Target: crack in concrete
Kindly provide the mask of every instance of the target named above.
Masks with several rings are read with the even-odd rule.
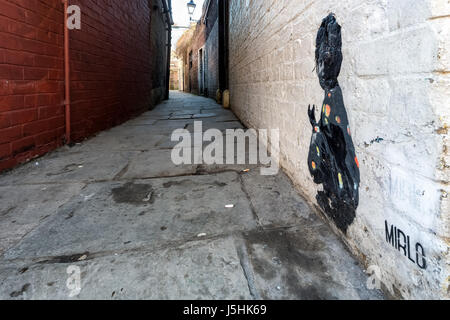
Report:
[[[246,267],[246,272],[252,272],[248,270],[249,267],[248,254],[245,248],[245,245],[242,240],[242,232],[252,232],[250,231],[263,232],[281,230],[287,231],[302,226],[300,224],[294,225],[274,227],[270,227],[262,229],[258,227],[256,229],[246,230],[240,230],[217,234],[208,235],[199,239],[197,236],[192,236],[182,239],[167,242],[157,245],[143,245],[132,248],[128,248],[115,250],[108,250],[93,252],[87,252],[56,256],[43,256],[31,258],[1,259],[0,266],[12,264],[28,265],[28,268],[34,265],[49,264],[80,263],[86,261],[110,256],[121,255],[131,253],[141,253],[146,254],[153,253],[164,250],[174,249],[178,249],[183,246],[196,243],[207,242],[213,240],[232,238],[236,240],[236,249],[240,245],[244,247],[242,254],[246,254],[241,259]],[[86,259],[80,261],[78,259],[86,254]]]
[[[58,215],[59,211],[60,207],[61,208],[71,201],[74,197],[78,196],[79,195],[74,195],[63,202],[59,205],[57,210],[52,214],[46,215],[45,217],[41,218],[38,224],[37,224],[27,232],[22,235],[21,237],[17,238],[17,241],[11,246],[10,246],[3,251],[0,251],[0,266],[5,254],[12,248],[23,240],[29,235],[31,234],[52,217]],[[85,189],[88,185],[89,184],[84,184],[82,188],[81,187],[80,192]],[[39,184],[42,185],[50,185],[48,184]]]
[[[250,206],[252,214],[259,229],[264,229],[261,223],[255,207],[252,201],[251,197],[248,192],[245,186],[245,184],[242,178],[242,172],[239,172],[239,178],[241,189],[245,195]]]
[[[228,169],[208,170],[200,165],[195,168],[197,170],[194,172],[189,172],[180,174],[170,175],[160,175],[145,177],[132,178],[104,179],[82,180],[55,181],[50,181],[34,182],[15,184],[16,183],[8,184],[0,184],[0,187],[19,186],[28,186],[51,185],[81,184],[91,184],[111,182],[121,181],[126,182],[140,180],[145,180],[160,179],[171,178],[184,177],[204,175],[212,175],[232,172],[240,174],[243,172],[239,169]]]
[[[138,253],[147,254],[170,249],[179,249],[185,245],[210,241],[213,240],[223,239],[236,236],[236,234],[243,231],[234,231],[225,233],[210,235],[199,238],[196,236],[191,236],[183,239],[170,241],[157,245],[143,245],[132,248],[128,248],[115,250],[109,250],[93,252],[88,252],[78,253],[56,256],[45,256],[30,258],[26,258],[4,259],[0,262],[0,266],[15,264],[27,265],[28,267],[36,265],[47,264],[82,263],[81,262],[112,256],[121,255],[132,253]],[[82,260],[77,260],[84,255],[86,255],[86,259]]]
[[[244,241],[240,238],[235,240],[235,244],[237,253],[243,273],[247,281],[248,288],[250,294],[254,300],[261,300],[261,297],[258,292],[253,272],[250,264],[246,247]]]
[[[124,168],[113,178],[114,181],[118,181],[119,180],[125,175],[129,168],[130,164],[131,161],[128,161],[128,162]]]

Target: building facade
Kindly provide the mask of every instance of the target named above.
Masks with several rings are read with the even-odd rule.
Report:
[[[177,53],[183,61],[183,70],[184,78],[183,83],[184,91],[209,97],[216,98],[218,89],[222,92],[228,88],[227,78],[228,79],[227,57],[228,51],[226,50],[228,39],[228,1],[210,0],[206,0],[203,5],[201,18],[198,22],[191,25],[191,29],[186,32],[180,39],[177,45]]]
[[[182,78],[181,80],[182,74],[181,65],[181,61],[178,57],[174,51],[173,50],[171,55],[170,72],[170,82],[169,89],[172,90],[183,90],[182,87]]]

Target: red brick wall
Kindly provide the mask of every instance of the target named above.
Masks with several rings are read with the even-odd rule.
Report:
[[[34,0],[0,0],[0,170],[11,167],[30,158],[44,153],[61,145],[64,131],[63,82],[63,13],[61,1],[57,0],[38,1]]]
[[[61,0],[0,0],[0,171],[40,155],[61,145],[64,140],[64,94],[63,7]],[[150,39],[155,30],[150,30],[151,0],[124,1],[120,0],[97,1],[91,0],[71,0],[70,4],[79,5],[82,13],[81,30],[70,31],[72,123],[72,140],[78,141],[118,124],[148,109],[151,103],[152,71]]]
[[[70,1],[80,6],[82,13],[82,30],[71,32],[71,62],[72,71],[71,75],[72,115],[72,138],[76,141],[100,131],[121,123],[132,117],[141,113],[149,108],[151,100],[152,73],[149,26],[151,13],[148,0],[127,1],[119,0],[98,1],[86,0]]]

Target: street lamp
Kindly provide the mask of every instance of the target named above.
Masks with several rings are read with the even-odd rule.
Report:
[[[191,0],[191,1],[187,3],[188,11],[190,16],[192,16],[195,10],[196,6],[196,5],[193,0]]]

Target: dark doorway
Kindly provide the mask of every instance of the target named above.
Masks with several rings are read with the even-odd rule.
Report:
[[[188,92],[191,92],[192,90],[192,86],[191,71],[193,67],[193,54],[192,49],[189,53],[188,62],[188,67],[189,65],[188,72]]]
[[[198,52],[198,74],[199,72],[198,78],[199,90],[199,94],[204,95],[205,93],[205,65],[204,50],[202,47]]]
[[[225,90],[229,89],[229,78],[228,74],[229,62],[229,7],[229,0],[218,1],[219,7],[219,87],[222,92]]]

